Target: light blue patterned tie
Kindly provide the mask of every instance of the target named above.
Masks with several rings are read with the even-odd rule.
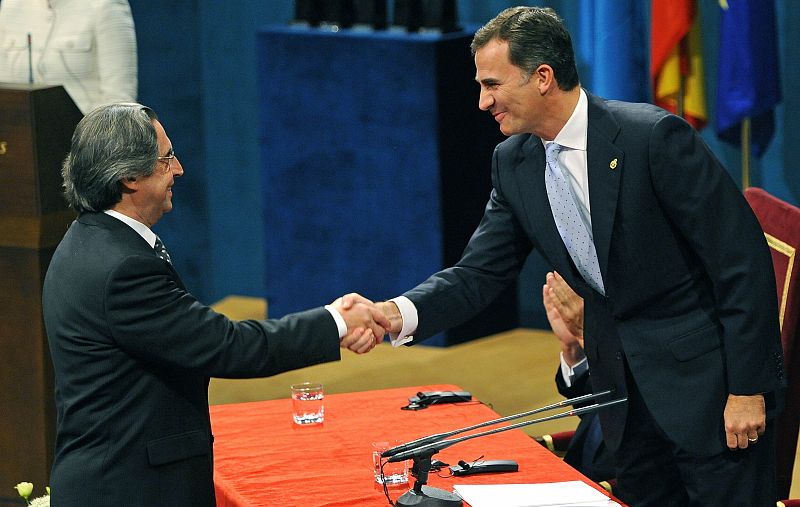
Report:
[[[574,198],[569,188],[566,177],[557,157],[562,148],[558,143],[553,142],[546,145],[546,159],[545,182],[548,197],[555,222],[561,237],[572,259],[580,273],[590,286],[604,295],[604,288],[595,246],[590,232],[580,215]]]

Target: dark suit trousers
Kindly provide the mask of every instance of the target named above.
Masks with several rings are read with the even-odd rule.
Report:
[[[767,430],[756,443],[743,450],[731,451],[727,449],[720,454],[709,456],[698,456],[676,448],[667,438],[652,417],[628,372],[628,417],[621,447],[615,454],[615,465],[618,481],[614,494],[630,506],[741,506],[745,507],[774,506],[776,501],[774,446],[774,433],[771,419],[767,423]]]
[[[564,461],[595,482],[606,481],[615,478],[613,454],[604,445],[599,419],[595,413],[590,413],[583,416],[574,434],[564,457]]]

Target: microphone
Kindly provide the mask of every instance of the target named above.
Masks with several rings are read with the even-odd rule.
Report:
[[[599,393],[578,397],[527,412],[479,424],[463,429],[422,438],[386,451],[382,455],[392,454],[386,462],[396,462],[413,458],[417,479],[413,488],[398,498],[396,505],[402,507],[461,507],[464,503],[458,495],[438,488],[433,488],[426,485],[431,465],[431,457],[441,450],[463,441],[506,431],[542,422],[591,412],[627,401],[627,398],[621,398],[607,402],[594,404],[586,407],[578,408],[545,417],[530,420],[470,435],[448,440],[443,440],[448,436],[480,427],[526,416],[564,405],[570,405],[608,394],[613,391],[606,391]],[[384,486],[384,491],[388,498],[388,492]]]
[[[29,76],[29,84],[33,84],[34,82],[32,64],[32,34],[29,32],[27,35],[27,46],[28,54]]]
[[[418,458],[430,456],[457,443],[476,438],[519,428],[538,423],[591,412],[627,401],[627,398],[620,398],[608,402],[598,403],[585,407],[574,409],[549,416],[530,420],[470,435],[448,440],[442,440],[417,446],[398,452],[389,458],[386,462],[394,462],[403,461],[410,458]]]
[[[592,400],[613,393],[612,389],[601,392],[579,396],[574,398],[563,400],[553,404],[522,413],[512,415],[481,423],[464,428],[428,436],[388,449],[380,455],[385,458],[394,456],[399,453],[439,441],[454,435],[479,428],[529,416],[542,412],[551,410],[565,406],[569,406]]]

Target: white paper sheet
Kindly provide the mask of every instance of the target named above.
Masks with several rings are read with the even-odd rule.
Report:
[[[620,505],[586,483],[579,481],[533,484],[473,485],[457,485],[453,488],[463,499],[473,507],[534,507],[557,506],[607,507]]]

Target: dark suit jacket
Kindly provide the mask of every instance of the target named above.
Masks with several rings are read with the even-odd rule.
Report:
[[[45,279],[43,297],[44,318],[54,367],[57,416],[57,439],[51,479],[53,505],[72,507],[91,505],[138,506],[214,506],[212,443],[207,394],[208,377],[248,377],[265,376],[339,358],[337,325],[327,310],[320,308],[288,316],[280,320],[232,322],[201,303],[188,293],[170,264],[158,258],[143,238],[126,224],[103,213],[85,213],[72,224],[54,255]]]
[[[770,254],[757,220],[732,180],[698,135],[685,121],[654,106],[602,100],[589,94],[587,151],[589,192],[593,234],[606,292],[605,297],[592,290],[575,270],[554,223],[544,184],[545,157],[541,139],[531,135],[515,135],[498,145],[493,156],[492,177],[494,187],[481,222],[456,266],[436,274],[406,294],[420,311],[415,341],[455,325],[483,309],[516,277],[532,248],[538,249],[549,262],[585,300],[585,346],[595,390],[614,388],[619,395],[626,395],[625,359],[650,411],[668,436],[679,446],[691,452],[714,454],[724,450],[723,410],[728,394],[776,393],[784,383],[776,295]],[[618,447],[624,427],[627,404],[601,412],[605,441],[613,451]]]
[[[598,418],[597,411],[580,415],[580,421],[570,441],[563,460],[594,481],[598,482],[613,479],[615,475],[613,457],[603,441],[602,436],[594,435],[594,426]],[[570,386],[566,385],[559,365],[555,377],[556,386],[560,394],[568,399],[592,393],[590,375],[588,371],[576,376]],[[591,405],[594,401],[574,406],[575,408]]]

